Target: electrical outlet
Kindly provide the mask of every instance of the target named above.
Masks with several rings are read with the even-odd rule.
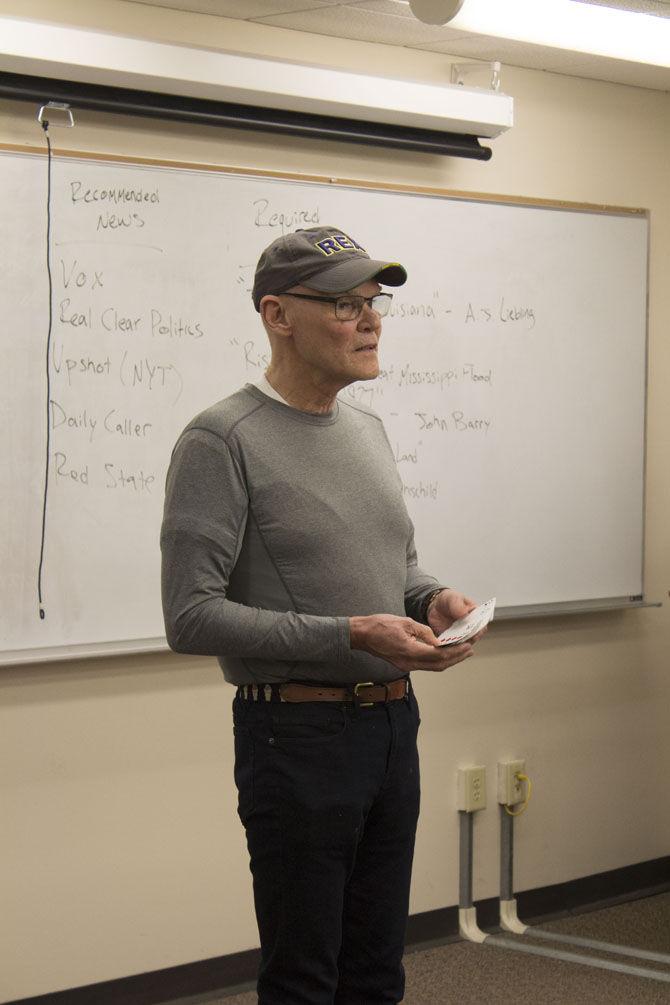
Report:
[[[525,760],[520,759],[498,762],[498,802],[504,805],[511,806],[521,803],[525,800],[525,785],[516,775],[525,773]]]
[[[465,768],[459,768],[457,773],[458,809],[468,812],[475,812],[486,808],[486,770],[484,766],[474,766]]]

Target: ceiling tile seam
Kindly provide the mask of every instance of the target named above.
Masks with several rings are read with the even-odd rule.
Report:
[[[245,19],[249,23],[256,23],[261,25],[316,35],[325,38],[338,38],[344,41],[352,41],[350,37],[321,32],[312,27],[308,28],[298,27],[288,24],[276,25],[270,20],[282,15],[271,14],[258,17]],[[438,38],[427,41],[418,41],[411,46],[417,49],[421,46],[430,46],[432,41],[438,44],[447,44],[452,41],[460,43],[471,39],[479,39],[481,35],[473,33],[464,33],[457,38]],[[399,48],[410,47],[410,43],[406,43],[399,41],[377,41],[356,39],[364,44],[369,45],[387,45]],[[339,6],[350,6],[348,5],[333,5],[327,8],[314,8],[332,10]],[[440,54],[440,50],[432,50],[426,47],[426,50]],[[492,60],[479,59],[484,65]],[[403,23],[407,19],[400,18]],[[387,15],[396,17],[396,15]]]
[[[359,13],[370,14],[373,18],[382,19],[392,18],[406,26],[413,23],[421,27],[430,27],[414,18],[409,18],[405,15],[399,14],[389,11],[378,11],[363,7],[354,1],[353,3],[340,3],[324,8],[329,11],[337,10],[339,8],[343,10],[354,10]],[[362,4],[368,0],[361,0]],[[436,30],[439,27],[435,26]]]
[[[155,9],[157,12],[167,10],[180,14],[185,14],[197,17],[201,17],[214,18],[220,21],[228,21],[232,20],[243,21],[247,21],[252,20],[247,18],[233,17],[229,15],[211,12],[212,11],[196,11],[179,5],[178,2],[174,5],[165,3],[150,3],[145,0],[122,0],[126,3],[130,3],[144,10],[148,7]],[[290,11],[285,13],[291,13]]]
[[[151,7],[157,10],[168,10],[183,14],[188,14],[203,17],[211,17],[220,20],[235,20],[249,23],[260,20],[255,18],[228,15],[228,14],[209,11],[198,11],[180,6],[178,0],[174,4],[146,2],[148,0],[123,0],[126,2],[141,6],[141,8]],[[269,17],[284,16],[293,14],[310,13],[317,10],[330,10],[344,4],[331,4],[317,3],[317,5],[295,10],[279,11],[269,15],[262,15],[262,17]]]
[[[262,18],[269,17],[278,17],[290,15],[295,15],[305,13],[311,13],[315,11],[321,11],[328,12],[347,5],[343,3],[337,3],[333,4],[329,3],[317,3],[316,7],[313,5],[306,8],[302,8],[297,10],[292,9],[284,12],[276,11],[271,14],[261,15]],[[244,18],[241,20],[250,21],[256,21],[260,18]]]

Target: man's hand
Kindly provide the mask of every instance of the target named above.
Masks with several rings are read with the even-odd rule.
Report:
[[[473,654],[470,641],[452,646],[439,646],[434,632],[428,627],[405,617],[383,614],[367,616],[353,617],[349,619],[350,626],[351,648],[363,650],[388,661],[404,673],[420,670],[440,672],[464,660]]]
[[[444,589],[430,602],[427,613],[427,620],[435,635],[439,635],[453,624],[457,620],[465,616],[477,607],[476,602],[462,594],[452,589]],[[488,630],[484,628],[481,632],[466,641],[471,644],[477,641]]]

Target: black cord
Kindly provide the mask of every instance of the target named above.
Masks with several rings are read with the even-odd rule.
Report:
[[[47,253],[46,257],[47,263],[49,302],[49,315],[46,360],[47,393],[46,400],[46,457],[43,502],[41,540],[38,576],[38,592],[39,614],[40,619],[45,620],[45,613],[42,602],[42,578],[46,529],[46,517],[50,456],[50,419],[49,414],[50,392],[50,355],[52,328],[52,309],[53,289],[50,254],[51,212],[51,177],[52,159],[51,146],[48,131],[49,124],[47,120],[43,120],[41,124],[46,138],[48,157],[47,188]]]

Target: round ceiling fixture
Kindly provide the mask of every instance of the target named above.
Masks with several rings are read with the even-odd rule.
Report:
[[[450,21],[459,11],[463,5],[464,0],[410,0],[410,7],[412,12],[416,18],[426,24],[439,25],[443,25]]]

